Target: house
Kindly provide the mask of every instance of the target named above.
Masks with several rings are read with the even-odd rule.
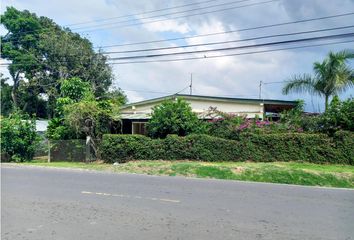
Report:
[[[170,99],[182,98],[190,104],[193,112],[197,113],[200,119],[210,119],[211,117],[207,115],[208,111],[211,107],[226,113],[238,115],[244,115],[248,118],[253,118],[258,117],[262,119],[267,115],[278,117],[280,112],[291,109],[296,106],[296,102],[294,101],[275,100],[267,99],[257,99],[237,98],[206,96],[194,95],[174,94],[176,95],[171,95],[147,100],[124,105],[121,109],[122,129],[123,134],[146,134],[145,125],[151,117],[152,108],[165,100]]]

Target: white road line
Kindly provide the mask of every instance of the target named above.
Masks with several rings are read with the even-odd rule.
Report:
[[[179,200],[165,199],[158,199],[161,201],[172,202],[177,203],[181,202]]]
[[[84,191],[80,192],[83,194],[94,194],[92,192]]]
[[[107,196],[116,197],[131,198],[147,200],[158,201],[167,202],[176,203],[180,203],[180,200],[171,199],[161,198],[153,198],[137,196],[133,196],[120,194],[113,194],[109,193],[95,192],[85,191],[81,191],[82,194],[87,194],[96,195]]]

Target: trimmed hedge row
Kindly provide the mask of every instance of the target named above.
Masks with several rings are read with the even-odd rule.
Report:
[[[324,134],[292,133],[275,134],[253,135],[242,136],[242,140],[238,141],[214,137],[207,135],[189,135],[185,137],[179,137],[175,135],[170,135],[163,139],[153,139],[140,135],[116,135],[110,134],[104,135],[100,149],[102,158],[106,162],[125,162],[132,159],[139,160],[154,160],[158,159],[171,160],[185,159],[209,161],[245,161],[249,160],[259,162],[286,161],[304,161],[316,163],[331,163],[350,164],[354,165],[354,133],[350,132],[338,132],[333,139]]]

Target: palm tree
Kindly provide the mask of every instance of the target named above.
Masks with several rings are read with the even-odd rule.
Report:
[[[307,92],[311,94],[317,94],[325,97],[325,110],[327,110],[329,98],[342,92],[343,92],[354,85],[354,71],[348,64],[348,60],[354,58],[354,52],[350,52],[345,50],[336,53],[330,52],[323,62],[315,62],[313,66],[314,74],[313,76],[309,74],[297,75],[291,78],[283,88],[283,94],[288,94],[291,92]]]

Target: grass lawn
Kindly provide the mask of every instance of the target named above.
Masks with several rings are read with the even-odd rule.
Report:
[[[63,167],[84,169],[124,173],[136,173],[154,175],[183,176],[191,177],[223,179],[263,182],[295,184],[300,185],[354,188],[354,166],[344,165],[325,165],[307,163],[289,162],[256,163],[252,162],[215,162],[211,163],[207,162],[187,161],[131,161],[127,163],[116,165],[100,163],[58,162],[53,162],[49,163],[39,160],[20,164],[50,167]]]

